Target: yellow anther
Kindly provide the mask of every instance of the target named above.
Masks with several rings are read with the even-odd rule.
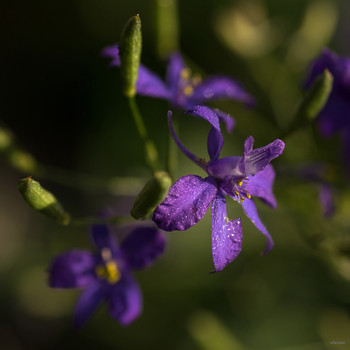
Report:
[[[188,79],[190,77],[191,73],[190,69],[188,68],[184,68],[184,70],[183,68],[181,72],[180,75],[181,73],[181,78],[184,79]]]
[[[113,284],[117,283],[120,279],[121,278],[121,274],[118,268],[116,263],[113,261],[108,261],[104,266],[102,265],[97,265],[95,269],[96,275],[101,279],[106,279],[108,283]]]
[[[251,197],[251,196],[248,192],[246,195],[249,200]]]
[[[227,217],[225,217],[226,225],[229,221],[229,218]]]
[[[240,203],[242,204],[243,203],[245,198],[242,196],[240,198]]]
[[[238,184],[238,186],[242,186],[243,182],[244,181],[239,181]]]
[[[108,261],[105,266],[107,274],[107,279],[110,284],[114,284],[120,280],[121,275],[116,263],[113,261]]]
[[[239,196],[239,192],[237,191],[233,192],[238,196]]]
[[[191,85],[187,85],[184,89],[183,91],[186,96],[189,96],[193,94],[193,87]]]

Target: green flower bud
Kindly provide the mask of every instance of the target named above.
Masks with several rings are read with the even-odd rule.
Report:
[[[131,215],[136,219],[143,219],[147,216],[152,213],[159,203],[163,201],[167,194],[172,184],[172,180],[169,174],[163,171],[158,171],[154,173],[153,178],[149,180],[139,194],[136,199],[133,207],[131,211]]]
[[[327,101],[332,90],[333,84],[333,77],[331,73],[326,69],[323,73],[316,78],[314,83],[307,92],[300,105],[294,118],[289,127],[286,134],[290,134],[303,127],[309,123],[317,117],[319,113],[324,107]]]
[[[299,112],[303,117],[304,120],[313,120],[319,113],[325,105],[332,90],[333,84],[333,77],[331,73],[326,69],[320,76],[318,76],[314,83],[308,91],[300,107]]]
[[[136,92],[136,84],[138,76],[138,72],[140,61],[142,45],[141,22],[139,15],[137,15],[130,18],[126,24],[123,30],[120,43],[121,74],[123,81],[123,92],[127,97],[131,97],[135,96]]]
[[[28,204],[30,207],[46,216],[58,221],[60,224],[67,225],[70,221],[70,217],[68,213],[64,211],[63,207],[57,200],[53,194],[43,188],[40,183],[34,180],[30,176],[19,181],[18,185],[18,189],[23,198]]]

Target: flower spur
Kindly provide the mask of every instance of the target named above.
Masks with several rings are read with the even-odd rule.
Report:
[[[229,196],[242,205],[245,213],[252,222],[266,236],[266,247],[263,253],[268,253],[273,247],[272,238],[259,218],[256,206],[252,197],[258,197],[272,208],[276,208],[276,200],[272,191],[275,174],[270,161],[282,154],[285,146],[284,142],[278,139],[264,147],[253,149],[253,137],[248,137],[245,142],[243,156],[234,156],[218,159],[224,143],[223,137],[221,133],[218,118],[211,109],[203,106],[193,112],[199,114],[213,126],[208,134],[207,147],[210,158],[209,163],[195,156],[180,142],[172,126],[172,112],[168,111],[168,118],[170,130],[175,142],[185,155],[209,174],[205,179],[195,175],[183,176],[174,183],[165,199],[154,211],[153,220],[160,228],[166,231],[181,230],[186,230],[201,220],[212,203],[212,231],[211,235],[212,245],[212,252],[215,271],[220,271],[238,256],[242,247],[242,227],[240,218],[233,220],[228,219],[226,208],[226,200],[225,196]]]

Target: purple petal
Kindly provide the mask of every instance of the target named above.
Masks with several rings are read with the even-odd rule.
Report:
[[[177,136],[173,127],[172,120],[172,112],[170,111],[168,111],[168,123],[171,134],[175,142],[180,149],[186,156],[200,167],[205,170],[205,166],[199,157],[196,156],[185,147],[180,141]]]
[[[254,175],[265,168],[272,160],[282,154],[284,149],[285,145],[283,141],[278,139],[267,145],[263,147],[255,149],[252,149],[253,143],[253,138],[249,137],[246,141],[244,147],[244,155],[245,173],[247,174]]]
[[[345,96],[334,91],[333,91],[330,96],[325,106],[320,113],[318,119],[318,126],[321,133],[323,137],[329,137],[335,133],[335,132],[342,131],[344,128],[349,127],[350,123],[349,113],[350,109],[350,100]]]
[[[140,65],[138,73],[138,78],[136,86],[136,90],[138,94],[148,96],[159,98],[167,99],[171,99],[171,92],[162,80],[154,73],[144,66]]]
[[[133,322],[137,318],[138,318],[142,311],[142,297],[141,292],[138,285],[131,276],[127,276],[123,275],[125,276],[116,284],[111,287],[109,291],[108,300],[108,306],[109,312],[112,318],[116,319],[122,325],[126,326]]]
[[[204,119],[210,123],[218,132],[220,132],[220,128],[219,119],[218,115],[210,108],[206,106],[196,105],[198,106],[193,107],[184,113],[189,114],[190,114]]]
[[[251,196],[258,197],[263,200],[266,204],[275,209],[276,209],[277,205],[275,197],[273,193],[273,185],[275,176],[275,172],[272,165],[268,164],[263,170],[259,172],[254,176],[249,176],[248,178],[250,181],[246,184],[244,188]]]
[[[224,140],[221,133],[220,133],[213,127],[212,127],[208,135],[207,144],[207,149],[211,160],[217,160],[219,156],[224,143]]]
[[[205,106],[196,106],[184,113],[193,115],[204,119],[209,122],[212,126],[211,130],[208,137],[208,152],[211,159],[215,159],[219,157],[219,155],[224,143],[224,140],[220,129],[219,118],[217,114],[210,108]]]
[[[241,101],[250,106],[254,106],[256,100],[249,94],[246,91],[241,85],[232,79],[228,78],[224,76],[211,76],[200,83],[194,90],[193,94],[189,97],[188,101],[188,105],[193,105],[198,104],[205,103],[211,100],[218,99],[231,99]]]
[[[348,96],[350,93],[349,89],[350,79],[350,59],[340,57],[329,49],[324,48],[321,53],[319,57],[314,60],[309,71],[308,76],[304,84],[306,88],[310,87],[314,81],[316,77],[323,73],[325,69],[329,70],[333,76],[334,80],[333,85],[333,89],[338,90],[343,90]]]
[[[158,230],[152,227],[138,227],[131,232],[123,242],[121,246],[121,250],[123,251],[125,259],[127,262],[129,267],[133,269],[141,269],[146,267],[152,264],[154,260],[160,256],[164,251],[166,242],[163,234]]]
[[[207,172],[212,176],[222,181],[229,182],[233,179],[237,178],[237,181],[239,181],[246,176],[244,168],[243,158],[238,156],[232,156],[230,157],[226,157],[219,159],[210,161],[207,166]]]
[[[253,200],[251,199],[245,199],[243,203],[242,204],[243,210],[244,208],[245,213],[254,225],[265,235],[266,241],[266,246],[264,251],[263,254],[266,254],[272,250],[274,244],[272,239],[266,228],[259,218],[256,206]]]
[[[77,288],[84,287],[96,279],[95,273],[96,257],[87,251],[75,250],[60,255],[54,259],[49,269],[49,286],[55,288]]]
[[[232,132],[234,127],[235,123],[234,119],[228,114],[218,109],[214,109],[214,111],[218,116],[220,121],[224,122],[225,123],[227,132],[230,133]]]
[[[324,216],[329,218],[333,216],[335,212],[335,205],[331,189],[329,185],[327,184],[321,184],[319,187],[319,198],[322,210]]]
[[[176,96],[179,84],[181,77],[181,73],[186,67],[185,63],[179,53],[173,53],[170,58],[167,71],[166,78],[167,85],[171,88],[172,96]]]
[[[105,248],[109,248],[114,256],[118,255],[119,248],[117,243],[110,231],[110,227],[108,225],[102,224],[95,224],[97,225],[92,225],[91,230],[91,235],[94,243],[98,249],[100,251],[104,249]]]
[[[167,196],[163,202],[155,209],[153,216],[153,221],[162,229],[166,231],[181,230],[179,231],[186,230],[200,221],[205,214],[217,192],[216,181],[210,177],[203,179],[201,177],[193,175],[188,175],[183,177],[182,177],[171,187]]]
[[[104,48],[101,53],[103,57],[113,58],[112,59],[111,63],[110,61],[110,66],[117,66],[119,67],[121,63],[120,61],[119,50],[119,45],[117,44],[110,46]]]
[[[100,281],[96,280],[96,281],[92,283],[83,291],[78,300],[77,304],[75,308],[73,319],[73,323],[75,328],[81,328],[87,320],[97,308],[104,297],[106,293],[105,286]]]
[[[214,265],[216,271],[221,271],[240,254],[242,247],[242,238],[243,240],[241,222],[240,218],[235,220],[229,220],[227,216],[226,207],[226,201],[224,196],[219,190],[217,195],[213,201],[212,212],[212,252]]]

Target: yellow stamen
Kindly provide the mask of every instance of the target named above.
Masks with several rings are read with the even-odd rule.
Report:
[[[245,198],[242,196],[240,198],[241,205],[243,203]]]
[[[238,184],[238,186],[242,186],[243,182],[244,181],[239,181]]]
[[[251,196],[248,192],[246,195],[249,200],[251,197]]]
[[[184,79],[188,79],[190,77],[191,73],[190,69],[189,68],[185,68],[181,71],[180,75],[181,73],[181,78]]]
[[[229,221],[229,218],[227,217],[225,217],[226,225]]]
[[[191,85],[187,85],[184,89],[183,91],[186,96],[189,96],[193,94],[193,87]]]
[[[239,192],[237,191],[233,192],[238,196],[239,196]]]
[[[110,261],[106,263],[105,267],[107,274],[107,280],[110,284],[114,284],[120,280],[121,274],[118,268],[116,263],[114,261]]]

